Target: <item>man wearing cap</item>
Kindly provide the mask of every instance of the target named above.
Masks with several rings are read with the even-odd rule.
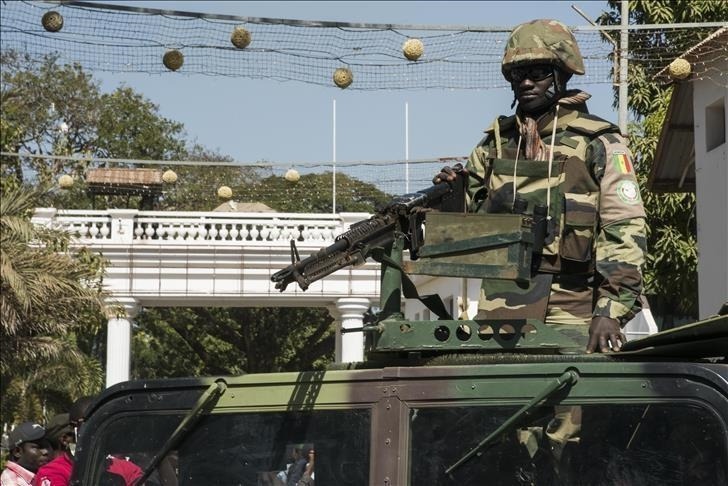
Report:
[[[95,397],[88,396],[77,399],[72,405],[68,413],[69,424],[63,424],[63,417],[57,419],[57,423],[53,426],[56,434],[60,433],[59,439],[73,427],[76,431],[73,443],[68,443],[60,440],[56,441],[56,457],[43,467],[39,468],[32,484],[34,486],[69,486],[74,464],[72,445],[77,441],[78,429],[85,420]]]
[[[50,460],[54,459],[64,451],[69,450],[71,444],[75,442],[75,435],[73,429],[70,424],[70,417],[68,413],[56,414],[46,425],[46,434],[45,438],[52,449],[50,453]]]
[[[23,422],[13,429],[8,436],[9,459],[0,477],[0,486],[30,486],[37,470],[48,461],[48,449],[43,440],[46,431],[41,425],[31,422]]]
[[[498,117],[472,152],[464,173],[469,176],[468,203],[470,211],[486,213],[520,213],[536,217],[541,213],[546,219],[546,234],[542,250],[535,254],[531,282],[526,286],[503,280],[482,280],[478,319],[539,319],[585,346],[586,352],[618,350],[625,341],[621,328],[641,310],[642,267],[646,248],[645,215],[630,152],[617,126],[589,113],[585,102],[591,96],[581,90],[568,90],[566,85],[572,76],[585,74],[584,63],[575,38],[566,25],[554,20],[534,20],[513,28],[505,48],[501,71],[514,92],[515,115]],[[455,180],[455,171],[447,166],[432,180],[436,183]]]

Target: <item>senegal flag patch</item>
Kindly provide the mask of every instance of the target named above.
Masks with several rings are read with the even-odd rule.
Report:
[[[633,172],[633,167],[631,161],[629,157],[625,152],[619,151],[615,151],[612,156],[612,160],[616,170],[621,174],[628,174]]]

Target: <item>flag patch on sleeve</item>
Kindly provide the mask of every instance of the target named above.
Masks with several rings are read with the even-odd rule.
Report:
[[[631,161],[629,157],[625,152],[619,151],[615,151],[612,156],[612,160],[616,170],[622,174],[628,174],[633,172],[633,167]]]

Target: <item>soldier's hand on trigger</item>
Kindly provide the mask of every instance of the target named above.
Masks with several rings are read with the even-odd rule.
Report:
[[[609,317],[597,316],[592,318],[589,329],[589,339],[586,350],[587,353],[592,353],[595,351],[606,353],[610,351],[620,351],[622,345],[626,342],[626,338],[622,331],[618,321]]]
[[[459,173],[463,174],[463,176],[468,176],[468,171],[459,162],[452,167],[446,166],[441,169],[440,173],[436,174],[432,181],[434,185],[444,181],[447,182],[452,182],[456,179],[456,175]]]

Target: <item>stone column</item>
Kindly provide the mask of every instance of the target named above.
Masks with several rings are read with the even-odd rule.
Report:
[[[340,314],[341,318],[341,330],[360,328],[363,326],[363,315],[371,305],[369,299],[363,298],[341,298],[336,301],[336,307]],[[363,361],[363,353],[364,343],[363,332],[347,332],[341,333],[340,362],[356,362]]]
[[[109,301],[107,333],[106,383],[107,388],[117,383],[129,380],[130,374],[131,340],[132,330],[132,320],[138,313],[140,306],[134,298],[117,298]]]

